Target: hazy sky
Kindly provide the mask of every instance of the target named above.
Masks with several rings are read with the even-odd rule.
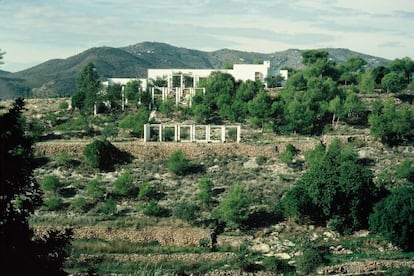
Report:
[[[116,0],[0,0],[0,49],[7,52],[4,58],[5,63],[0,69],[12,71],[21,70],[53,58],[65,58],[76,54],[94,46],[104,46],[121,47],[145,41],[164,42],[176,46],[209,51],[225,48],[247,51],[269,53],[293,48],[306,49],[329,47],[344,48],[391,59],[408,56],[414,59],[414,0],[275,0]]]

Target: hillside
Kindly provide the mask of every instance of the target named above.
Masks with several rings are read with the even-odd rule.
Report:
[[[92,48],[66,59],[53,59],[28,69],[16,73],[0,72],[0,98],[7,99],[19,96],[28,97],[32,96],[41,97],[61,95],[72,95],[75,91],[75,84],[78,73],[84,65],[90,62],[94,63],[101,77],[145,77],[148,68],[222,68],[225,64],[244,63],[252,63],[269,59],[274,70],[284,67],[301,68],[301,50],[295,49],[271,53],[263,53],[247,52],[225,49],[209,52],[195,50],[172,46],[164,43],[152,42],[143,42],[137,44],[119,48],[105,47]],[[330,57],[340,63],[353,56],[360,56],[368,62],[368,66],[374,66],[386,65],[389,61],[385,59],[351,51],[347,49],[328,49]]]

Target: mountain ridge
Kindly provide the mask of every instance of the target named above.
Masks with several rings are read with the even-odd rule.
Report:
[[[290,49],[268,53],[250,52],[228,49],[221,49],[209,52],[173,46],[166,43],[147,41],[118,48],[105,46],[90,48],[80,53],[64,59],[52,59],[27,69],[13,73],[5,71],[0,71],[0,99],[7,99],[21,96],[26,97],[46,97],[62,95],[72,95],[76,90],[76,78],[83,66],[90,62],[94,63],[100,76],[104,78],[111,77],[146,77],[147,68],[211,68],[215,69],[222,68],[226,65],[238,63],[255,63],[270,60],[271,68],[275,70],[285,67],[302,68],[301,57],[302,49]],[[354,56],[359,56],[365,59],[370,67],[374,67],[388,64],[389,60],[365,54],[342,48],[321,48],[329,52],[329,58],[341,63]]]

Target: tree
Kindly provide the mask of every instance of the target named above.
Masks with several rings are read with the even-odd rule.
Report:
[[[406,86],[407,85],[411,82],[411,75],[414,71],[414,61],[410,59],[412,58],[407,57],[400,59],[396,59],[389,64],[389,67],[392,72],[400,73],[404,76],[405,82]]]
[[[373,93],[375,88],[375,78],[373,74],[372,70],[367,70],[362,74],[360,75],[359,84],[359,89],[361,93]]]
[[[381,83],[382,87],[386,90],[387,93],[391,92],[398,93],[402,91],[403,89],[407,87],[407,83],[405,81],[404,76],[403,74],[391,72],[387,74],[382,78]]]
[[[99,79],[99,76],[93,63],[88,63],[81,71],[78,76],[76,83],[77,88],[77,92],[72,99],[72,105],[77,108],[78,108],[85,114],[92,114],[94,106],[97,102],[98,98],[98,93],[101,89],[101,83]]]
[[[302,63],[305,65],[311,65],[315,64],[318,60],[327,60],[328,56],[328,52],[327,51],[313,50],[306,50],[302,52]]]
[[[35,166],[31,139],[25,135],[25,121],[21,114],[24,104],[23,99],[17,99],[10,110],[4,114],[0,115],[0,159],[0,246],[0,264],[2,272],[9,275],[64,275],[63,264],[67,255],[67,249],[70,243],[72,232],[68,229],[63,232],[52,230],[46,236],[37,238],[29,225],[28,220],[35,210],[42,205],[42,195],[39,185],[32,175]]]
[[[248,106],[249,113],[254,124],[256,125],[260,125],[263,133],[265,121],[266,122],[271,118],[272,112],[272,101],[269,95],[263,90],[261,90],[256,96],[253,100],[249,101]]]
[[[403,186],[405,187],[396,188],[390,195],[379,202],[374,206],[374,210],[369,219],[370,230],[381,235],[398,246],[405,250],[414,250],[414,187],[410,186]]]
[[[197,198],[204,204],[207,206],[211,205],[213,202],[213,193],[212,189],[214,185],[213,186],[213,182],[209,179],[205,177],[204,177],[200,179],[198,183],[199,193],[197,194]]]
[[[409,141],[414,135],[414,106],[407,104],[403,104],[397,107],[393,100],[388,100],[384,102],[375,102],[374,105],[373,110],[369,116],[368,119],[371,135],[381,138],[382,142],[389,145],[397,145]]]
[[[224,222],[229,226],[235,228],[241,227],[248,219],[250,214],[249,209],[253,202],[253,196],[247,191],[239,184],[234,184],[231,188],[227,196],[222,200],[217,208],[213,210],[213,215],[223,222]]]
[[[342,146],[338,140],[334,140],[329,146],[319,162],[312,162],[310,168],[296,184],[298,191],[306,191],[307,197],[298,192],[288,194],[288,198],[291,202],[295,202],[294,196],[300,196],[297,200],[296,208],[290,208],[288,212],[292,213],[296,211],[295,217],[308,217],[318,223],[325,223],[335,230],[342,232],[347,232],[359,229],[368,225],[368,217],[374,204],[379,200],[382,195],[382,190],[374,185],[372,172],[358,161],[356,153]],[[309,205],[309,197],[312,203]],[[304,208],[305,203],[308,207]],[[308,210],[312,210],[311,214]]]

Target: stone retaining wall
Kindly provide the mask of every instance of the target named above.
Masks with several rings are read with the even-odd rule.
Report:
[[[177,150],[181,150],[189,159],[200,159],[210,155],[217,155],[221,156],[232,155],[250,157],[264,156],[270,158],[275,156],[285,151],[285,147],[289,143],[302,151],[306,151],[315,147],[320,140],[308,138],[310,139],[282,139],[272,144],[254,145],[250,144],[236,143],[213,144],[205,143],[187,143],[165,142],[149,142],[145,143],[140,140],[124,142],[112,142],[116,147],[131,154],[138,160],[152,160],[167,159],[171,153]],[[42,154],[49,156],[54,156],[61,152],[65,152],[72,156],[77,156],[82,155],[84,148],[90,141],[78,140],[80,141],[53,141],[38,143],[35,146],[35,153]]]

